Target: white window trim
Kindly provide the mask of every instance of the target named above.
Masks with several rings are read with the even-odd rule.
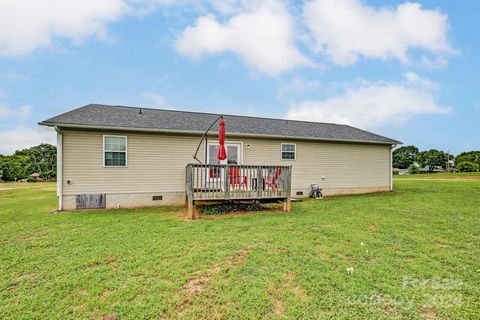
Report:
[[[295,161],[296,159],[297,148],[296,147],[296,143],[281,143],[280,153],[280,157],[281,161]],[[292,159],[283,159],[282,153],[283,151],[282,152],[283,148],[283,145],[293,145],[294,147],[294,158]]]
[[[128,138],[127,136],[117,135],[103,135],[103,168],[127,168],[128,166]],[[125,149],[125,166],[106,166],[105,163],[105,138],[107,137],[114,137],[125,138],[125,144],[126,142]]]
[[[244,156],[243,147],[243,141],[225,141],[225,147],[227,147],[227,145],[234,145],[239,146],[239,153],[240,164],[238,165],[242,165],[243,163],[243,154]],[[209,158],[210,154],[210,150],[209,146],[214,145],[219,145],[217,140],[217,142],[208,142],[207,153],[207,161]]]

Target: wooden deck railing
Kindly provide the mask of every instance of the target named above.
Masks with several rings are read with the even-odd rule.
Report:
[[[199,164],[188,164],[186,170],[186,187],[189,212],[194,209],[194,201],[203,200],[239,200],[270,199],[279,198],[290,199],[292,166],[271,166],[249,165],[221,165]],[[290,204],[288,200],[288,210]]]

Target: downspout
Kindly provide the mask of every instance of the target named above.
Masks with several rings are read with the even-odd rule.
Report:
[[[63,209],[63,135],[58,127],[54,127],[57,133],[57,186],[58,207],[58,211],[62,211]]]
[[[397,145],[396,146],[395,144],[390,147],[390,176],[389,174],[390,180],[390,192],[393,191],[393,150]]]

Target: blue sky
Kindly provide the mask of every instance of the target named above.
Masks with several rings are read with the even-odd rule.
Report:
[[[50,1],[5,0],[0,3],[0,153],[8,154],[14,150],[43,142],[55,142],[55,133],[35,125],[39,121],[89,103],[127,105],[346,123],[391,137],[424,149],[437,148],[453,153],[480,148],[480,82],[479,1],[443,1],[315,0],[306,1],[200,0],[154,0]]]

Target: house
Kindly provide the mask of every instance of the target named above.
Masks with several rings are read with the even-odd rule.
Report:
[[[69,210],[88,207],[114,208],[185,204],[185,198],[189,191],[193,193],[207,192],[202,199],[214,198],[231,190],[237,190],[251,198],[262,192],[275,198],[279,185],[275,180],[279,176],[285,176],[288,197],[307,197],[311,190],[311,184],[319,184],[325,196],[388,191],[392,189],[391,151],[398,141],[346,125],[231,115],[225,115],[227,161],[217,161],[218,135],[218,125],[201,141],[202,136],[219,116],[218,114],[91,104],[54,117],[38,124],[56,128],[58,149],[58,193],[60,210]],[[200,165],[193,157],[197,149]],[[232,171],[231,166],[238,166],[238,171]],[[225,179],[230,181],[230,186],[224,183]]]
[[[441,173],[448,172],[445,169],[440,166],[437,166],[431,171],[429,167],[420,167],[418,171],[423,174],[430,173]]]
[[[393,168],[392,171],[394,175],[405,175],[409,174],[409,169],[397,168]]]

